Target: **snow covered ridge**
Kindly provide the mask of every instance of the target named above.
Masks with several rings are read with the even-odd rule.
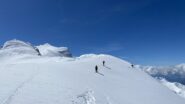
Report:
[[[47,44],[42,45],[38,46],[34,46],[27,42],[24,42],[19,40],[13,39],[15,40],[12,40],[5,42],[1,49],[0,50],[0,56],[2,57],[13,56],[24,55],[39,56],[56,57],[72,57],[72,54],[70,53],[68,48],[66,47],[55,47],[51,45]]]
[[[174,93],[147,74],[144,71],[134,70],[129,62],[123,60],[110,55],[103,55],[87,54],[76,58],[58,57],[35,57],[27,59],[23,58],[5,63],[1,61],[0,68],[0,104],[184,104],[185,100]],[[98,67],[98,73],[95,73],[95,65],[99,66]],[[103,60],[106,60],[105,66],[101,65]]]

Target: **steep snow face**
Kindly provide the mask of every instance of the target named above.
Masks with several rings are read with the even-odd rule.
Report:
[[[68,48],[66,47],[56,47],[51,45],[47,43],[46,44],[38,46],[37,47],[39,50],[42,56],[57,57],[57,56],[64,57],[62,56],[67,57],[72,57],[72,54],[70,53]]]
[[[177,94],[184,98],[185,98],[185,85],[183,85],[177,82],[170,82],[163,78],[158,78],[159,82],[163,84],[163,85],[167,87],[171,90],[175,92]]]
[[[39,57],[25,58],[9,61],[9,63],[5,63],[1,62],[0,69],[0,103],[3,104],[184,104],[185,100],[174,93],[161,84],[143,71],[136,70],[133,68],[131,68],[131,64],[125,61],[109,55],[98,55],[90,54],[75,58],[55,57]],[[100,73],[95,73],[94,65],[98,65],[98,72]],[[105,60],[105,66],[101,65],[103,60]]]
[[[16,40],[15,39],[13,40],[7,41],[0,50],[0,57],[12,56],[21,55],[38,55],[38,53],[32,45],[28,43],[22,42],[24,41]]]

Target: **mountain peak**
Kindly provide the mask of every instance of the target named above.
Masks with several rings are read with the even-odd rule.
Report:
[[[3,49],[7,48],[11,48],[24,47],[31,47],[31,44],[27,42],[22,41],[20,40],[15,39],[7,41],[6,41],[3,46]]]
[[[70,53],[68,48],[66,47],[56,47],[48,43],[45,43],[45,44],[37,46],[37,47],[40,51],[40,53],[44,56],[48,56],[52,57],[55,56],[68,57],[72,57],[72,54]]]
[[[45,45],[33,46],[31,43],[22,41],[20,40],[14,39],[12,40],[6,41],[2,47],[0,51],[0,56],[12,56],[23,55],[27,54],[26,55],[47,56],[52,57],[50,56],[59,57],[70,57],[73,55],[68,51],[70,50],[66,47],[57,47],[53,46],[48,43],[44,44]]]

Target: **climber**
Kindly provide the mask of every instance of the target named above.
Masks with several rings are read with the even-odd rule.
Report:
[[[134,64],[132,64],[131,67],[134,68]]]
[[[98,66],[96,64],[95,68],[95,72],[98,73]]]
[[[105,66],[105,61],[103,61],[103,66]]]

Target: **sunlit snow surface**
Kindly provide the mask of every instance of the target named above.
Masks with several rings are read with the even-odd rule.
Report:
[[[163,78],[159,78],[158,80],[165,86],[169,88],[169,89],[173,91],[177,94],[184,98],[185,98],[185,86],[184,85],[177,82],[170,82]]]
[[[185,99],[180,97],[147,74],[145,72],[131,68],[130,63],[112,56],[108,55],[98,55],[90,54],[88,55],[83,55],[79,57],[75,58],[55,57],[33,56],[29,55],[18,55],[13,57],[5,58],[0,61],[0,104],[185,104]],[[98,65],[99,69],[99,73],[97,74],[94,69],[95,65]],[[105,67],[101,64],[104,59],[106,62]]]

